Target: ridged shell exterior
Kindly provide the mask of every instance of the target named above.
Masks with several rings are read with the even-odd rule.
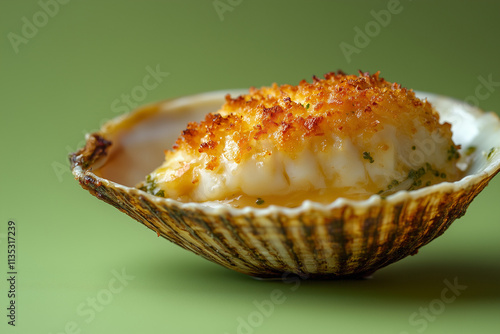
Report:
[[[272,206],[264,209],[247,208],[209,207],[194,203],[183,203],[151,195],[132,187],[127,187],[100,177],[93,173],[106,163],[106,155],[113,145],[111,133],[125,123],[129,128],[131,119],[139,121],[146,118],[152,110],[148,107],[113,121],[98,132],[88,136],[86,146],[70,156],[73,173],[83,187],[96,197],[114,206],[170,241],[211,261],[238,272],[262,278],[280,278],[292,273],[309,278],[341,278],[366,276],[389,264],[416,253],[418,249],[443,233],[453,221],[463,215],[470,203],[500,169],[499,159],[494,160],[480,172],[453,183],[445,183],[409,192],[400,192],[385,198],[375,195],[365,201],[338,200],[328,206],[306,201],[301,207],[292,209]]]

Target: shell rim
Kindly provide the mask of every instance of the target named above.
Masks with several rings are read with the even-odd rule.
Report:
[[[76,179],[82,180],[86,177],[90,177],[97,181],[129,193],[138,197],[147,198],[156,204],[164,204],[177,207],[182,210],[192,210],[201,211],[206,214],[239,216],[251,214],[255,216],[265,216],[281,214],[295,216],[309,211],[327,212],[347,206],[357,209],[367,208],[379,205],[383,202],[392,205],[406,201],[411,198],[421,198],[433,193],[447,193],[454,192],[469,185],[475,185],[486,179],[490,179],[500,172],[500,155],[496,154],[495,159],[491,159],[480,173],[470,174],[465,176],[459,180],[452,182],[445,181],[437,184],[410,191],[401,190],[386,197],[375,194],[366,199],[360,200],[350,199],[341,197],[328,204],[324,204],[305,199],[300,206],[291,208],[275,205],[270,205],[266,208],[250,207],[236,208],[226,204],[213,204],[207,205],[196,202],[182,202],[174,199],[155,196],[134,187],[130,187],[101,177],[92,172],[92,164],[86,170],[79,164],[71,164],[71,170]],[[229,90],[220,90],[189,95],[151,103],[140,107],[128,113],[116,117],[105,123],[97,133],[100,133],[109,123],[120,123],[149,106],[167,104],[182,103],[185,99],[199,102],[205,99],[230,94],[242,94],[247,90],[231,89]],[[496,122],[500,125],[500,117],[494,112],[485,112],[478,108],[469,105],[464,102],[454,98],[427,92],[415,91],[418,97],[422,96],[445,99],[454,103],[466,104],[469,108],[465,111],[476,119],[487,114],[493,115]],[[69,155],[77,157],[80,150]]]

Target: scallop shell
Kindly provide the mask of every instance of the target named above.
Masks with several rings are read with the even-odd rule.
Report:
[[[201,120],[206,113],[216,111],[224,102],[226,91],[208,93],[175,99],[146,106],[108,122],[97,132],[87,136],[86,146],[70,156],[72,172],[81,185],[93,195],[119,209],[170,241],[211,261],[242,273],[261,278],[281,278],[293,273],[308,278],[341,278],[366,276],[385,266],[415,253],[423,246],[442,234],[454,220],[464,215],[469,204],[474,198],[500,170],[500,120],[496,114],[483,112],[460,101],[427,93],[416,93],[419,97],[428,99],[438,111],[443,119],[452,123],[454,142],[462,145],[462,151],[475,146],[475,153],[470,156],[465,177],[455,182],[445,182],[413,191],[401,191],[384,198],[376,194],[365,200],[350,200],[341,198],[328,205],[306,201],[298,208],[288,208],[273,206],[266,208],[234,208],[220,204],[183,203],[175,200],[154,196],[133,187],[164,160],[163,150],[173,142],[188,121]],[[243,91],[232,91],[233,96]]]

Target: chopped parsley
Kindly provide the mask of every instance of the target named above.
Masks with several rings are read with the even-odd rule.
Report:
[[[433,169],[431,165],[428,163],[426,163],[426,170],[432,173],[435,177],[439,177],[440,176],[440,172],[437,170]]]
[[[399,185],[399,180],[398,182],[395,178],[388,186],[388,189],[392,189],[394,187]]]
[[[469,146],[465,152],[465,155],[469,156],[473,154],[477,149],[478,148],[474,146],[470,146],[470,148]]]
[[[418,180],[427,172],[425,168],[423,167],[421,167],[417,170],[411,169],[408,174],[408,179],[413,179],[414,181]],[[427,165],[430,166],[430,164]]]
[[[373,163],[374,161],[374,160],[371,156],[369,152],[363,152],[363,159],[369,160],[370,163]]]
[[[380,190],[377,194],[381,195],[382,193],[386,196],[399,190],[414,190],[419,188],[423,186],[430,186],[433,182],[427,178],[432,177],[446,179],[447,174],[434,169],[430,163],[426,163],[425,165],[417,169],[410,169],[405,180],[399,181],[394,179],[387,185],[386,189]]]
[[[447,157],[448,161],[455,160],[459,158],[460,156],[455,146],[453,145],[451,145],[449,149],[447,151]]]
[[[307,103],[305,107],[307,110],[310,106],[310,103]]]
[[[495,152],[496,148],[494,147],[492,147],[489,152],[487,156],[487,159],[490,159],[494,152]]]
[[[261,197],[257,198],[256,202],[254,202],[258,205],[261,205],[265,203],[265,201],[261,198],[259,198]]]
[[[151,175],[147,175],[144,185],[139,188],[141,190],[160,197],[165,197],[165,195],[164,190],[158,188],[156,181],[156,179],[152,178]]]
[[[425,167],[422,167],[417,170],[410,170],[408,177],[409,179],[413,179],[413,183],[409,190],[415,189],[415,187],[420,187],[422,184],[422,177],[428,173],[430,173],[436,177],[439,177],[445,180],[447,176],[446,173],[441,172],[435,169],[428,163],[427,164],[426,162]],[[432,182],[431,181],[427,181],[424,186],[430,186]]]

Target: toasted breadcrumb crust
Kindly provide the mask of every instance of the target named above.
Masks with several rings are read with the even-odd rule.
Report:
[[[361,72],[357,75],[347,75],[339,71],[326,74],[322,80],[314,76],[312,82],[302,81],[296,86],[274,84],[270,87],[251,88],[247,94],[232,98],[227,94],[225,104],[216,112],[208,114],[203,121],[189,123],[171,150],[165,151],[165,162],[149,175],[139,188],[158,196],[197,202],[221,201],[236,206],[258,206],[274,204],[291,207],[296,206],[306,199],[328,203],[339,197],[362,199],[374,194],[385,196],[400,190],[411,190],[448,180],[454,180],[460,175],[455,161],[459,158],[458,146],[453,143],[450,123],[439,123],[439,115],[427,101],[417,98],[413,91],[379,77],[379,72],[372,75]]]
[[[303,149],[304,144],[311,145],[314,151],[322,151],[328,146],[330,139],[329,134],[333,132],[342,137],[350,137],[360,141],[369,140],[370,136],[383,128],[382,119],[387,123],[397,124],[401,117],[400,113],[409,114],[413,117],[424,118],[421,123],[430,127],[439,125],[439,117],[430,104],[417,98],[412,90],[403,88],[398,83],[391,83],[379,77],[379,72],[372,75],[360,71],[358,75],[347,75],[340,71],[326,74],[322,80],[313,75],[313,83],[302,80],[297,86],[273,84],[271,87],[251,88],[249,94],[232,98],[227,94],[225,104],[218,113],[209,113],[203,122],[190,122],[173,147],[173,151],[182,150],[191,155],[207,154],[205,169],[212,170],[218,167],[223,151],[226,159],[239,163],[249,154],[270,154],[270,150],[258,144],[271,141],[278,150],[286,152],[292,156]],[[238,145],[234,146],[229,157],[225,145],[229,138]],[[413,123],[398,124],[406,127],[411,134],[417,131]],[[443,124],[445,135],[451,136],[451,125]],[[167,160],[172,151],[166,151]]]

